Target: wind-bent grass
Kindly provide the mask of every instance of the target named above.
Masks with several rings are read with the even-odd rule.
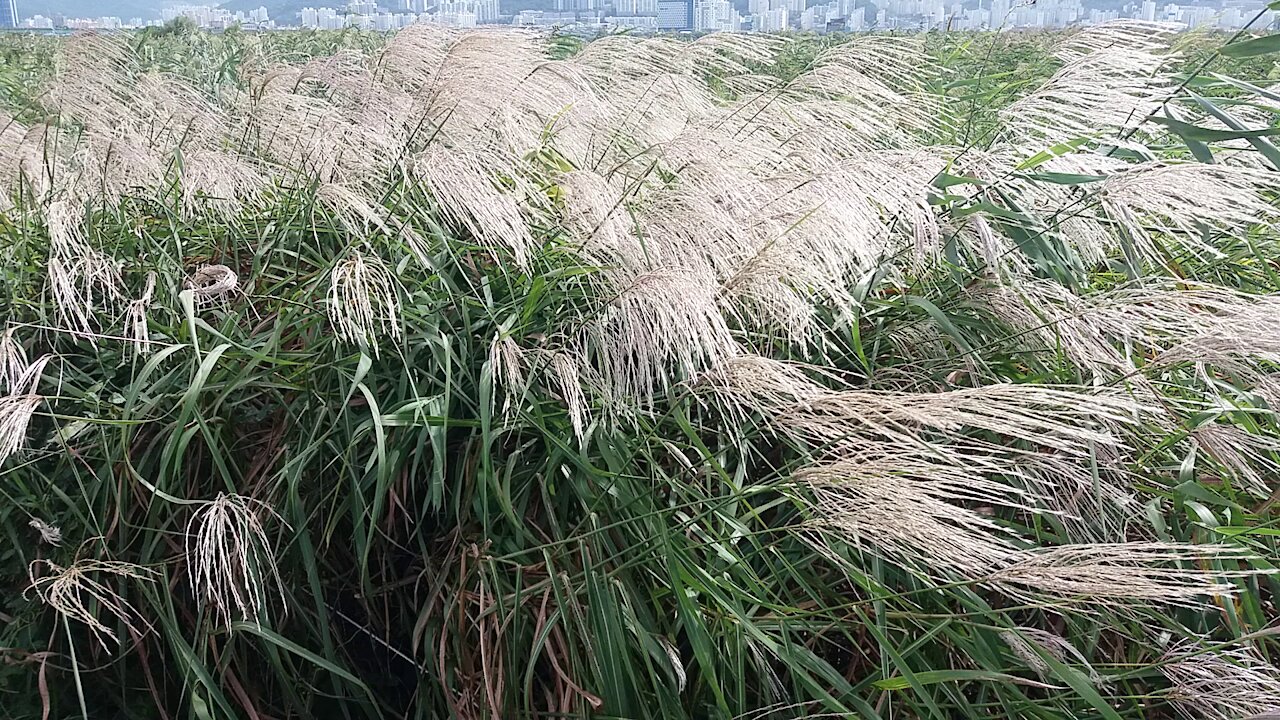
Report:
[[[1214,718],[1280,711],[1272,622],[1280,466],[1277,226],[1276,92],[1259,79],[1187,73],[1167,27],[1131,22],[1039,36],[856,36],[818,43],[772,36],[608,37],[581,46],[541,35],[414,26],[388,38],[357,33],[169,38],[156,34],[27,42],[3,89],[12,116],[0,131],[5,335],[0,339],[1,575],[11,589],[0,608],[0,705],[13,717],[90,714],[166,717],[1153,717],[1177,713]]]

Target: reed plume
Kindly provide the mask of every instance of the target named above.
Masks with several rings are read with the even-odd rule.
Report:
[[[120,644],[116,634],[96,613],[100,612],[113,618],[135,634],[139,634],[138,624],[146,625],[136,608],[118,591],[109,585],[113,578],[153,583],[158,574],[153,570],[125,562],[84,558],[64,567],[47,560],[34,560],[29,569],[31,588],[41,600],[66,618],[84,624],[103,648],[109,650],[107,642]],[[47,570],[47,574],[36,577],[35,569],[42,566]]]
[[[275,553],[264,524],[264,518],[278,517],[268,505],[255,499],[235,494],[219,493],[214,500],[202,504],[187,523],[185,552],[188,575],[194,593],[210,612],[212,621],[229,629],[236,617],[256,623],[265,618],[269,607],[276,604],[287,610]]]

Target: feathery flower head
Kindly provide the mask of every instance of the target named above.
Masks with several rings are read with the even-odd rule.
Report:
[[[523,163],[496,152],[472,148],[449,148],[434,143],[421,155],[414,159],[414,173],[434,197],[443,216],[454,225],[466,229],[474,239],[497,257],[500,250],[505,250],[518,267],[527,267],[535,244],[525,219],[522,202],[533,196],[526,181],[520,180],[528,174]],[[514,191],[501,187],[499,177],[515,183]]]
[[[14,333],[16,328],[9,327],[0,338],[0,386],[11,392],[19,385],[21,377],[28,367],[27,357],[22,345],[15,340]]]
[[[66,568],[47,560],[35,560],[29,568],[31,587],[40,599],[66,617],[79,622],[88,627],[95,639],[107,650],[107,640],[120,644],[115,632],[94,614],[95,607],[123,624],[134,632],[139,632],[135,622],[139,617],[135,608],[118,592],[108,585],[110,576],[148,582],[153,582],[157,573],[153,570],[125,562],[90,559],[79,559]],[[38,578],[34,574],[37,564],[46,566],[50,573]]]
[[[544,382],[548,383],[560,397],[568,412],[575,436],[582,440],[588,420],[590,409],[583,387],[583,369],[580,363],[581,358],[580,354],[559,350],[554,351],[543,351],[550,353],[549,361],[545,369]]]
[[[29,523],[29,526],[36,530],[40,535],[43,542],[53,546],[60,546],[62,542],[62,532],[60,528],[50,524],[38,518],[32,518]]]
[[[189,576],[195,594],[207,604],[217,621],[229,629],[235,615],[257,623],[266,612],[273,587],[284,609],[283,587],[276,564],[276,558],[264,526],[262,515],[280,518],[268,505],[253,498],[232,494],[219,493],[214,500],[204,503],[187,524],[185,553]]]
[[[1168,75],[1159,71],[1168,59],[1141,50],[1122,47],[1110,47],[1074,57],[1037,89],[1000,110],[1000,116],[1004,124],[1004,143],[1017,148],[1020,153],[1031,154],[1037,148],[1083,135],[1092,135],[1104,130],[1130,127],[1156,110],[1167,97],[1169,86]]]
[[[1096,685],[1103,682],[1104,678],[1093,669],[1087,659],[1077,648],[1064,638],[1054,633],[1031,627],[1016,627],[999,633],[1000,637],[1014,654],[1028,667],[1043,678],[1050,675],[1051,669],[1041,652],[1060,662],[1077,661],[1089,669],[1090,680]]]
[[[823,374],[823,368],[789,363],[754,354],[725,358],[690,384],[700,395],[704,395],[739,424],[743,424],[752,413],[759,412],[767,418],[796,407],[808,407],[808,403],[831,391],[817,383],[804,373],[806,369]],[[827,377],[838,385],[837,378]]]
[[[525,383],[525,373],[523,351],[519,344],[504,331],[500,331],[490,344],[489,359],[495,385],[502,391],[503,399],[502,416],[509,416],[513,402],[523,390]]]
[[[358,191],[344,185],[326,182],[317,189],[316,199],[333,214],[346,230],[358,238],[367,240],[376,231],[390,238],[400,238],[414,255],[425,264],[427,256],[425,241],[411,226],[400,221]]]
[[[380,336],[389,335],[394,340],[400,337],[400,306],[395,279],[378,257],[352,252],[348,257],[340,261],[331,272],[328,300],[328,314],[338,336],[344,340],[371,349],[377,356]]]
[[[1198,545],[1152,542],[1071,545],[1023,552],[1011,563],[995,571],[988,578],[993,585],[1015,597],[1032,601],[1036,595],[1053,597],[1059,604],[1073,600],[1103,606],[1119,606],[1130,602],[1159,603],[1195,608],[1204,605],[1204,598],[1231,595],[1238,590],[1232,579],[1265,573],[1258,570],[1208,569],[1211,563],[1246,559],[1249,555],[1236,547],[1220,545]]]
[[[1172,684],[1169,696],[1183,715],[1191,720],[1235,720],[1239,718],[1276,717],[1280,712],[1280,669],[1269,663],[1252,647],[1207,652],[1197,650],[1193,642],[1189,641],[1174,646],[1164,655],[1161,670]]]
[[[987,479],[963,467],[930,461],[926,457],[906,455],[877,457],[863,456],[807,468],[796,474],[796,480],[814,493],[819,524],[858,544],[868,543],[890,559],[910,565],[917,565],[941,578],[952,571],[967,577],[979,577],[994,567],[1009,563],[1016,554],[1011,535],[990,518],[964,506],[969,502],[1019,507],[1027,500],[1014,487]]]
[[[1167,50],[1169,40],[1182,29],[1177,23],[1157,22],[1122,18],[1099,24],[1077,28],[1064,32],[1053,51],[1058,58],[1068,62],[1100,50],[1122,48],[1157,54]]]
[[[258,197],[268,185],[268,178],[262,170],[247,159],[229,152],[210,150],[194,150],[184,152],[181,174],[182,201],[184,212],[191,217],[203,210],[209,210],[227,217],[233,216],[245,203]]]
[[[1276,228],[1280,216],[1267,197],[1280,178],[1274,171],[1199,163],[1172,163],[1152,162],[1131,166],[1110,176],[1102,183],[1098,196],[1108,216],[1133,239],[1139,252],[1156,262],[1162,262],[1160,238],[1174,239],[1191,252],[1213,258],[1219,252],[1207,242],[1206,228],[1244,234],[1253,226]]]
[[[8,394],[0,397],[0,463],[20,449],[25,440],[30,420],[43,398],[36,391],[43,371],[51,356],[46,355],[38,359],[17,376],[8,389]]]
[[[665,386],[674,370],[680,378],[693,378],[707,368],[737,354],[739,350],[721,309],[715,280],[703,273],[676,268],[664,268],[634,275],[623,273],[617,282],[623,287],[605,309],[595,329],[596,351],[603,365],[602,371],[612,386],[616,397],[636,400],[643,405],[651,402],[657,391]]]
[[[1219,423],[1207,423],[1190,431],[1190,437],[1195,447],[1205,452],[1225,468],[1241,485],[1261,496],[1265,496],[1272,490],[1268,481],[1280,468],[1270,456],[1280,450],[1280,441],[1272,437],[1251,433],[1238,426]]]
[[[130,339],[136,353],[140,355],[150,351],[150,341],[149,330],[146,313],[151,304],[156,282],[156,273],[148,272],[146,280],[146,286],[142,295],[139,299],[131,302],[127,308],[124,329],[124,336]]]
[[[1030,384],[998,384],[940,392],[911,393],[858,390],[826,393],[810,399],[805,405],[786,409],[775,419],[791,435],[817,442],[862,446],[885,439],[919,448],[919,433],[924,427],[960,440],[968,429],[977,429],[1068,455],[1087,456],[1098,446],[1119,446],[1121,437],[1116,431],[1133,425],[1154,410],[1122,393],[1064,386],[1049,386]]]
[[[65,327],[80,334],[90,334],[94,327],[95,295],[106,301],[117,299],[120,293],[119,263],[92,247],[82,233],[80,226],[83,210],[65,201],[57,201],[50,204],[46,212],[46,220],[50,241],[50,250],[47,268],[47,280],[59,318]]]

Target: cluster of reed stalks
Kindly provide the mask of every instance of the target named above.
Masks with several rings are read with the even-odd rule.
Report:
[[[86,34],[61,43],[46,87],[0,128],[4,336],[0,343],[0,522],[11,542],[0,571],[14,598],[0,608],[0,668],[34,713],[146,712],[158,717],[688,717],[973,716],[1236,717],[1280,712],[1280,676],[1273,664],[1275,499],[1280,496],[1280,293],[1275,90],[1185,64],[1163,25],[1123,22],[1039,37],[1052,64],[1041,83],[1014,91],[973,134],[973,106],[924,36],[859,35],[828,45],[798,67],[779,64],[797,40],[776,36],[604,37],[565,53],[561,38],[523,32],[411,26],[377,46],[282,63],[251,53],[225,82],[195,82],[150,66],[146,41]]]

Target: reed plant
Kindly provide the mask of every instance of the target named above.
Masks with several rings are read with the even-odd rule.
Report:
[[[763,35],[594,39],[416,25],[386,38],[361,33],[172,38],[161,33],[43,40],[47,65],[21,53],[3,94],[0,337],[0,717],[403,718],[1260,717],[1280,712],[1274,619],[1280,458],[1277,90],[1263,78],[1227,75],[1228,60],[1265,57],[1275,38],[1244,33],[1180,56],[1185,40],[1163,25],[1127,21],[1037,36],[858,35],[823,41]]]

